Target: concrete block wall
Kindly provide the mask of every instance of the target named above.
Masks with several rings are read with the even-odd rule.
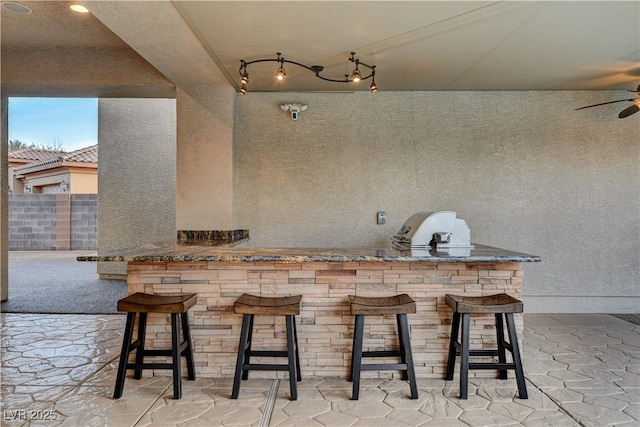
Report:
[[[71,250],[95,250],[97,247],[97,194],[72,194],[71,199],[70,224],[71,224],[70,246]]]
[[[55,209],[55,195],[46,195],[16,194],[9,197],[9,250],[56,250]]]
[[[15,194],[9,196],[9,250],[23,251],[38,250],[44,251],[67,250],[96,250],[97,232],[97,194]]]

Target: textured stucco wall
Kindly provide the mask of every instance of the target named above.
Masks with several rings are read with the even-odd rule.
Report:
[[[336,94],[252,93],[238,98],[234,155],[234,209],[236,226],[250,229],[251,245],[337,247],[385,244],[411,214],[421,211],[454,210],[470,225],[473,241],[542,256],[542,264],[525,265],[524,298],[529,312],[637,312],[640,305],[639,176],[640,117],[617,119],[621,104],[574,112],[575,107],[628,96],[623,92],[381,92],[372,93]],[[310,105],[296,123],[278,106],[285,102],[300,102]],[[387,211],[387,225],[374,224],[377,210]]]
[[[233,190],[232,186],[234,90],[227,86],[190,86],[177,88],[177,130],[178,134],[177,161],[177,210],[176,215],[177,229],[186,230],[224,230],[233,228]]]
[[[175,97],[175,85],[132,50],[127,48],[119,49],[59,47],[32,48],[28,49],[9,47],[3,47],[1,67],[2,79],[2,90],[11,96],[126,97]]]
[[[8,201],[8,162],[7,158],[8,154],[8,98],[3,96],[0,100],[0,119],[1,127],[0,144],[0,300],[4,301],[8,299]]]
[[[98,203],[98,254],[115,249],[176,238],[176,101],[172,99],[100,99],[98,135],[100,146],[100,155]],[[124,274],[124,266],[117,263],[102,263],[97,266],[100,275],[105,277],[112,274]]]
[[[91,173],[86,173],[82,170],[77,170],[73,172],[72,171],[72,175],[67,182],[71,183],[68,191],[72,194],[96,194],[98,189],[98,181],[97,174],[93,173],[95,171],[91,171]]]

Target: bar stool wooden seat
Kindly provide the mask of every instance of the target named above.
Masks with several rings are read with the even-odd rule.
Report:
[[[188,380],[195,380],[195,369],[187,311],[195,304],[197,299],[196,294],[160,295],[141,293],[135,293],[118,301],[117,306],[118,311],[128,312],[113,398],[117,399],[122,396],[127,369],[134,369],[134,379],[142,379],[142,369],[171,369],[173,373],[173,385],[174,399],[180,399],[182,395],[181,378],[181,355],[186,357],[188,376]],[[171,315],[172,349],[145,349],[145,336],[148,313],[166,313]],[[172,363],[144,363],[144,356],[172,356]],[[131,342],[133,335],[135,319],[139,313],[137,340]],[[135,363],[128,363],[130,353],[136,349]],[[179,328],[181,322],[184,341],[180,342]]]
[[[355,318],[350,379],[353,383],[352,394],[352,400],[359,400],[359,394],[361,371],[372,371],[393,370],[402,371],[402,380],[409,380],[411,395],[412,400],[418,398],[417,385],[413,363],[409,334],[407,315],[416,313],[416,305],[414,300],[406,294],[387,297],[366,297],[349,295],[350,311]],[[399,342],[400,346],[399,350],[380,350],[363,352],[364,325],[365,315],[392,315],[396,315]],[[375,364],[362,364],[362,357],[400,357],[400,363]]]
[[[302,296],[298,295],[285,297],[263,297],[246,294],[242,294],[234,304],[234,313],[243,314],[243,319],[238,351],[237,360],[231,397],[236,400],[239,394],[241,379],[247,381],[249,370],[289,371],[290,393],[291,400],[297,400],[296,380],[301,382],[301,377],[295,316],[300,314],[300,303]],[[252,350],[252,340],[254,315],[285,315],[287,346],[287,351],[265,350]],[[251,356],[282,357],[288,357],[288,364],[251,364]]]
[[[445,302],[453,311],[447,369],[445,380],[453,380],[454,374],[456,357],[460,354],[460,399],[467,399],[468,391],[468,370],[473,369],[498,369],[500,379],[507,379],[507,370],[515,370],[516,378],[520,399],[528,399],[513,313],[523,313],[523,303],[507,294],[503,293],[493,295],[476,297],[445,294]],[[498,349],[469,350],[470,320],[470,314],[494,314]],[[498,362],[478,363],[469,363],[469,356],[498,356]],[[509,342],[505,342],[503,320],[503,314],[506,319]],[[506,363],[506,350],[512,354],[513,363]],[[462,319],[461,340],[457,341]]]

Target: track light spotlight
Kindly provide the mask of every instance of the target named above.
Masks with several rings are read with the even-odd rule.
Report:
[[[359,83],[362,78],[362,76],[360,72],[359,67],[360,62],[359,59],[355,58],[355,52],[351,52],[351,56],[350,61],[355,63],[355,68],[352,73],[351,76],[351,81],[355,83]]]
[[[249,74],[247,71],[247,67],[252,64],[262,62],[278,62],[279,66],[276,71],[275,76],[278,81],[283,81],[287,75],[284,67],[284,63],[293,64],[306,69],[314,73],[316,77],[329,82],[346,83],[356,83],[362,80],[372,78],[372,82],[369,87],[371,92],[376,92],[378,89],[374,79],[375,73],[375,65],[370,65],[362,62],[355,56],[355,52],[351,52],[351,56],[347,59],[356,65],[351,75],[345,74],[344,78],[336,79],[325,77],[320,74],[325,68],[320,65],[315,65],[309,66],[293,61],[287,60],[281,56],[281,52],[276,52],[277,58],[272,58],[258,59],[247,62],[241,59],[239,73],[241,77],[240,81],[242,85],[239,91],[243,94],[246,93],[246,86],[249,82]],[[363,76],[359,68],[360,65],[370,70],[370,74]]]
[[[357,67],[355,68],[351,76],[351,78],[354,83],[359,83],[362,78],[361,74]]]
[[[372,74],[371,72],[372,81],[369,88],[370,88],[370,92],[374,93],[378,91],[378,88],[375,82],[375,66],[372,66]]]
[[[279,68],[277,70],[275,75],[277,80],[279,81],[283,81],[286,77],[286,73],[284,67],[285,58],[281,57],[281,53],[277,51],[277,59],[276,59],[280,64]],[[245,68],[246,70],[246,66],[245,64]]]

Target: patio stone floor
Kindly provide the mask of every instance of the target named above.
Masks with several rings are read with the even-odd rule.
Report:
[[[468,400],[459,400],[457,379],[449,383],[439,379],[418,379],[420,399],[410,400],[407,382],[397,380],[363,379],[359,401],[350,401],[351,384],[343,380],[303,378],[299,385],[297,401],[288,401],[288,382],[280,379],[251,379],[243,382],[239,400],[230,399],[232,378],[183,380],[183,399],[172,400],[171,377],[146,377],[138,381],[127,378],[123,397],[116,401],[112,397],[125,317],[121,315],[59,315],[2,313],[1,422],[3,426],[299,426],[489,426],[515,425],[536,426],[640,426],[640,326],[609,315],[591,314],[526,314],[524,318],[523,357],[529,400],[518,399],[515,380],[471,379]]]

